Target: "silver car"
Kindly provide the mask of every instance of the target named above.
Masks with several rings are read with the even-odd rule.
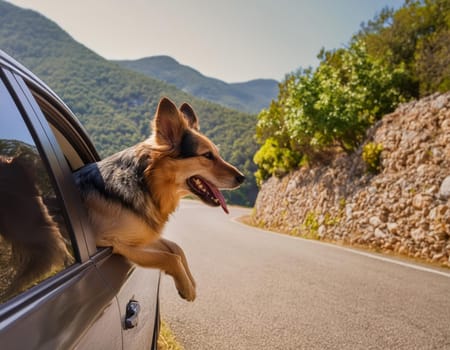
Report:
[[[111,249],[96,247],[87,220],[87,216],[70,173],[86,164],[100,160],[97,152],[80,123],[58,96],[34,75],[0,50],[0,349],[156,349],[159,326],[159,271],[135,267],[122,257],[112,254]]]

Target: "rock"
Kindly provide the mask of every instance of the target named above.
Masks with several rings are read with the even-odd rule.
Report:
[[[361,237],[361,240],[366,243],[374,236],[374,232],[367,232],[366,234]]]
[[[292,191],[297,187],[297,183],[295,179],[291,179],[288,183],[287,187],[286,188],[286,193],[288,193]]]
[[[374,216],[369,219],[369,224],[375,228],[376,228],[382,224],[382,221],[376,216]]]
[[[441,127],[444,131],[446,131],[450,130],[450,119],[446,119],[442,122]]]
[[[345,207],[345,213],[347,218],[352,218],[353,210],[353,205],[351,204],[347,204]]]
[[[398,232],[398,224],[396,223],[387,223],[387,229],[389,232],[389,233],[393,234],[397,234]]]
[[[434,254],[432,257],[432,261],[435,262],[440,260],[445,257],[446,257],[446,254],[444,253],[437,253],[439,254]]]
[[[448,101],[448,99],[446,95],[442,95],[437,98],[431,103],[431,108],[432,112],[436,113],[443,109],[446,105]]]
[[[416,172],[417,172],[417,176],[422,177],[426,175],[427,169],[427,164],[422,164],[418,166]]]
[[[418,194],[413,197],[412,204],[413,207],[418,210],[422,210],[427,207],[431,203],[432,199],[430,196],[425,195],[421,194]]]
[[[368,192],[372,195],[376,194],[377,190],[378,189],[374,186],[372,186],[368,188]]]
[[[428,215],[428,219],[432,222],[435,222],[440,220],[438,219],[443,219],[447,212],[448,212],[449,206],[447,205],[442,205],[444,204],[440,205],[439,205],[431,209]]]
[[[434,162],[438,164],[439,164],[443,161],[444,155],[444,154],[441,147],[432,147],[430,151]]]
[[[322,238],[325,236],[326,231],[326,227],[323,225],[321,225],[318,230],[318,235],[321,239]]]
[[[438,189],[437,186],[434,185],[432,186],[428,189],[426,190],[426,194],[430,196],[432,196],[436,193]]]
[[[448,213],[449,207],[448,205],[439,205],[437,208],[438,213],[442,216],[446,215]]]
[[[425,235],[423,231],[419,228],[417,229],[415,229],[411,230],[411,236],[416,243],[420,243],[425,237]]]
[[[386,233],[380,229],[378,228],[376,228],[374,234],[376,238],[382,238],[386,237]]]
[[[448,200],[450,197],[450,176],[447,176],[442,183],[439,190],[439,198],[443,200]]]
[[[406,246],[400,246],[398,250],[398,253],[401,254],[405,254],[407,253],[407,249]]]

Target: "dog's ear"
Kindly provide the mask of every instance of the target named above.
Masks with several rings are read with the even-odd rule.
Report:
[[[200,129],[198,119],[193,109],[189,104],[185,103],[183,103],[180,108],[180,112],[181,111],[188,122],[189,127],[197,131],[201,130]]]
[[[161,146],[167,146],[169,150],[175,148],[181,140],[182,136],[187,125],[174,103],[164,96],[159,102],[153,124],[153,130],[156,143]]]

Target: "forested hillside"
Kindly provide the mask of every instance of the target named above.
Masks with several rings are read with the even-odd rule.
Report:
[[[251,159],[257,147],[253,139],[256,120],[255,116],[239,112],[195,98],[172,86],[120,67],[116,64],[106,60],[75,41],[57,25],[36,12],[22,9],[0,0],[0,48],[18,60],[40,77],[65,101],[85,126],[103,157],[142,140],[150,134],[149,125],[161,96],[167,96],[179,104],[185,101],[191,104],[199,115],[202,131],[220,145],[221,153],[224,158],[243,170],[249,180],[238,190],[224,194],[231,203],[246,205],[253,205],[257,190],[253,175],[255,168]]]
[[[362,26],[360,31],[353,37],[345,48],[329,51],[322,50],[319,54],[320,64],[316,69],[301,70],[288,76],[281,84],[278,99],[258,115],[257,136],[261,147],[255,156],[255,160],[259,167],[257,178],[261,182],[273,175],[278,176],[305,165],[330,162],[335,155],[343,152],[351,153],[361,144],[367,129],[385,114],[394,110],[399,103],[425,96],[435,92],[444,92],[450,90],[450,0],[407,0],[399,10],[384,9],[372,20]],[[381,149],[375,145],[369,145],[363,152],[366,161],[372,164],[373,171],[378,170],[377,163]]]
[[[200,98],[231,108],[250,113],[259,113],[263,108],[267,108],[272,100],[276,98],[278,90],[278,82],[270,79],[261,79],[240,83],[227,83],[217,79],[207,77],[190,67],[181,64],[172,58],[167,56],[156,56],[133,60],[113,61],[122,66],[156,79],[161,80],[173,85],[186,92]]]

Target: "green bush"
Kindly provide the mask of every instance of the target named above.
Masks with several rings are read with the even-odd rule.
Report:
[[[350,152],[357,148],[364,138],[367,128],[383,115],[393,110],[402,99],[396,88],[395,82],[402,73],[401,69],[391,72],[384,68],[379,61],[372,60],[367,54],[365,47],[361,42],[355,41],[349,48],[321,54],[322,62],[316,70],[304,70],[290,76],[280,85],[278,100],[273,102],[268,110],[263,111],[258,115],[257,134],[257,141],[262,145],[254,159],[260,170],[256,176],[261,179],[269,176],[287,172],[298,167],[302,159],[327,159],[324,155],[341,150]]]
[[[383,145],[372,142],[371,142],[369,143],[368,143],[363,147],[362,158],[366,165],[368,171],[372,173],[378,173],[381,169],[381,154],[383,150]]]
[[[254,157],[254,162],[260,166],[255,175],[257,183],[260,186],[263,181],[272,175],[281,176],[287,173],[291,169],[297,166],[300,160],[300,156],[288,148],[280,147],[278,141],[272,138],[268,138],[258,152],[257,151]]]
[[[302,229],[306,231],[306,234],[303,235],[304,237],[312,239],[319,239],[318,232],[319,227],[320,227],[316,213],[312,211],[311,211],[307,213],[307,214],[302,225]]]

